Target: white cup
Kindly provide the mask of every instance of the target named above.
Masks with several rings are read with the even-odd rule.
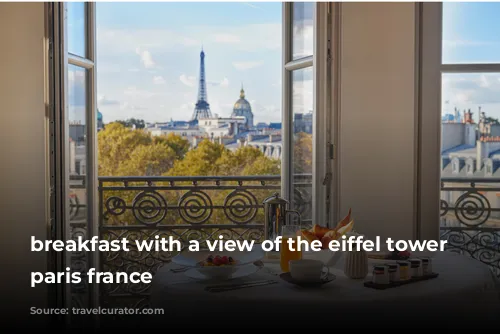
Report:
[[[289,263],[290,273],[292,278],[297,281],[304,282],[319,282],[326,279],[329,273],[329,268],[320,261],[319,260],[305,259],[299,260],[291,260]]]

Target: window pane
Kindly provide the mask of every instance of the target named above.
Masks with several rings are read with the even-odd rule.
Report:
[[[294,199],[294,207],[302,213],[302,218],[306,220],[311,218],[311,186],[313,167],[313,86],[313,67],[306,68],[294,71],[292,75],[292,100],[293,122],[293,138],[292,167]]]
[[[313,13],[314,3],[310,2],[297,2],[293,4],[292,10],[293,20],[293,30],[292,34],[293,39],[292,44],[293,49],[292,56],[293,59],[297,59],[312,55],[313,53]]]
[[[500,10],[500,3],[446,2],[443,5],[443,63],[498,63],[500,59],[500,23],[498,19],[498,13]]]
[[[86,4],[83,2],[68,2],[67,5],[68,38],[68,52],[82,57],[86,57]]]
[[[87,73],[85,69],[73,65],[69,65],[68,72],[68,100],[69,140],[69,164],[70,186],[70,223],[85,224],[87,218],[85,205],[87,192],[85,187],[86,170],[86,156],[87,150],[86,123],[87,103],[86,105],[87,93],[86,89],[87,83]]]

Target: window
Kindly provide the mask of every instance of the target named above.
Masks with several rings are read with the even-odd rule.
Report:
[[[329,218],[327,208],[331,208],[328,202],[331,184],[330,158],[322,148],[327,146],[330,141],[327,134],[330,130],[330,124],[325,120],[329,112],[324,101],[328,98],[319,87],[327,87],[329,81],[327,76],[329,67],[327,58],[328,50],[329,27],[327,20],[332,4],[295,2],[284,4],[284,10],[285,40],[283,44],[284,61],[283,116],[284,135],[282,157],[282,193],[291,200],[293,208],[302,214],[302,222],[307,223],[313,222],[323,225],[329,224]],[[313,188],[308,193],[306,186]],[[325,34],[314,34],[321,30]],[[314,44],[314,35],[318,39]]]
[[[49,3],[50,34],[52,53],[49,77],[52,83],[51,98],[54,108],[52,118],[53,123],[51,143],[53,153],[52,178],[56,190],[51,194],[52,216],[52,238],[57,239],[69,240],[81,235],[84,239],[95,234],[94,224],[97,224],[96,196],[97,180],[94,149],[99,115],[96,107],[95,80],[95,53],[94,24],[95,4],[90,2]],[[89,299],[89,287],[85,281],[85,274],[94,264],[95,257],[84,252],[66,252],[63,257],[57,259],[54,264],[58,271],[65,271],[66,266],[82,274],[82,283],[65,285],[57,294],[66,296],[65,307],[82,306],[89,307],[93,301]]]

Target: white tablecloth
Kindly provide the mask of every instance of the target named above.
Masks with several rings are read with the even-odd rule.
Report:
[[[179,319],[185,316],[201,319],[205,315],[209,318],[221,314],[225,317],[242,317],[251,315],[253,319],[274,319],[281,317],[293,319],[295,324],[303,323],[306,327],[315,318],[336,321],[347,318],[363,320],[368,318],[383,321],[395,321],[404,316],[416,317],[415,321],[423,317],[429,321],[436,321],[449,328],[468,319],[476,324],[497,323],[497,319],[500,315],[500,295],[498,281],[486,265],[467,257],[452,253],[446,252],[437,254],[433,260],[433,270],[439,274],[439,278],[419,282],[385,290],[377,290],[364,287],[363,282],[370,279],[370,275],[364,280],[351,280],[343,274],[341,261],[329,271],[336,275],[336,280],[324,285],[320,288],[300,288],[279,279],[279,264],[267,263],[263,269],[249,276],[232,280],[229,282],[252,281],[258,279],[275,279],[280,281],[276,284],[217,293],[204,291],[205,286],[214,284],[190,280],[182,273],[173,273],[169,270],[177,266],[173,264],[165,265],[154,277],[151,293],[151,306],[165,309],[166,316]]]

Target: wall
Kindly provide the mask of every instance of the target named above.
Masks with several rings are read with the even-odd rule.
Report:
[[[2,48],[0,55],[0,93],[1,109],[0,133],[2,137],[0,148],[2,159],[0,176],[2,185],[0,205],[2,236],[1,248],[2,264],[2,280],[0,295],[8,309],[2,311],[2,319],[12,319],[9,315],[26,316],[31,306],[43,306],[46,299],[46,287],[30,288],[30,271],[46,271],[47,258],[44,253],[30,253],[30,236],[46,239],[46,197],[48,190],[46,186],[46,125],[44,83],[44,3],[0,3],[0,41]],[[39,316],[30,318],[30,323],[35,326],[43,318]]]
[[[452,148],[457,146],[465,144],[465,124],[461,123],[443,123],[441,126],[442,150],[444,151]]]
[[[339,167],[340,215],[345,215],[352,206],[356,229],[369,237],[376,236],[409,239],[416,237],[416,189],[415,184],[417,160],[417,141],[415,67],[415,3],[342,3],[341,22],[340,109]]]

